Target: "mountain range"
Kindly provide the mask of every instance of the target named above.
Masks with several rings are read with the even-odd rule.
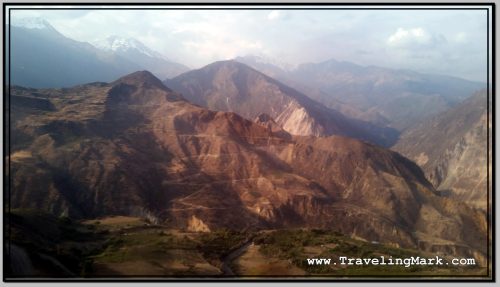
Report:
[[[464,256],[472,256],[484,262],[487,246],[486,215],[453,199],[440,195],[416,164],[395,152],[354,139],[338,136],[321,137],[292,135],[276,126],[272,118],[261,115],[254,122],[231,112],[214,111],[192,104],[166,86],[149,72],[142,71],[128,75],[110,83],[92,83],[65,89],[36,89],[12,87],[12,128],[10,205],[14,208],[34,208],[73,218],[94,218],[106,215],[132,215],[148,217],[167,226],[205,232],[219,228],[252,229],[315,227],[337,230],[347,235],[397,246]]]
[[[348,116],[380,124],[387,124],[391,127],[402,131],[410,127],[415,123],[445,111],[461,102],[475,91],[486,88],[486,84],[449,76],[425,74],[407,70],[400,70],[371,66],[363,66],[345,61],[330,60],[317,63],[304,63],[293,69],[283,69],[278,66],[254,56],[237,57],[235,60],[246,64],[300,91],[309,97],[331,108],[342,112]]]
[[[67,87],[97,81],[109,81],[138,70],[148,69],[156,73],[160,77],[171,77],[188,69],[184,66],[167,60],[138,41],[133,39],[125,39],[114,36],[96,44],[98,48],[86,42],[82,42],[71,39],[58,32],[52,25],[42,18],[24,18],[12,22],[7,30],[10,34],[10,84],[36,88],[54,88]]]

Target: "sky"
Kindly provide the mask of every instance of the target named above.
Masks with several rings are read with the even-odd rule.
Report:
[[[12,18],[42,17],[52,24],[61,34],[79,41],[94,41],[112,35],[135,38],[174,61],[184,64],[192,68],[198,68],[218,60],[232,59],[238,56],[258,55],[293,65],[310,62],[319,62],[333,59],[353,62],[364,66],[372,65],[400,69],[408,69],[426,73],[443,74],[486,82],[487,52],[487,19],[486,10],[256,10],[14,10],[10,13]]]

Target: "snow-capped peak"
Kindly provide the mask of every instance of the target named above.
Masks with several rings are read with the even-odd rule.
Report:
[[[148,56],[156,58],[165,58],[161,54],[147,47],[143,43],[136,39],[132,38],[126,38],[114,35],[106,38],[102,40],[93,41],[92,44],[96,47],[103,50],[117,52],[126,52],[130,50],[135,50]]]
[[[15,18],[14,18],[15,17],[11,18],[11,25],[17,27],[21,27],[29,29],[53,29],[51,25],[45,19],[38,17]]]

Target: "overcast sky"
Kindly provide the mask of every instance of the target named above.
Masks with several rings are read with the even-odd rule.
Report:
[[[113,35],[136,38],[168,58],[194,68],[200,67],[214,61],[252,54],[262,55],[295,65],[306,62],[316,62],[332,59],[350,61],[359,64],[408,69],[424,72],[453,75],[473,80],[486,81],[487,24],[486,11],[482,10],[295,10],[102,10],[12,10],[12,17],[22,17],[39,16],[44,18],[63,34],[78,41],[91,41]]]

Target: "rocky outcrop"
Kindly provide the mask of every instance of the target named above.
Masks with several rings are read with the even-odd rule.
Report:
[[[193,232],[210,232],[210,230],[208,226],[200,219],[198,219],[194,214],[189,221],[187,223],[187,230]]]

